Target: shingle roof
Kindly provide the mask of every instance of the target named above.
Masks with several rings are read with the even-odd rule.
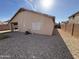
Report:
[[[74,15],[69,16],[69,18],[75,16],[77,14],[79,14],[79,11],[73,14]]]
[[[20,8],[16,13],[11,19],[9,22],[13,20],[13,19],[19,12],[24,11],[32,12],[38,14],[49,17],[54,19],[55,17],[56,16],[49,16],[49,15],[38,12],[31,10],[29,10],[24,8]],[[54,21],[56,20],[52,20]]]

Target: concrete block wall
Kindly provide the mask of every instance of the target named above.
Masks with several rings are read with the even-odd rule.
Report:
[[[74,27],[73,36],[79,38],[79,24],[74,24]]]
[[[75,24],[67,23],[68,24],[63,24],[61,25],[61,29],[64,31],[77,38],[79,38],[79,24]]]
[[[62,24],[61,27],[62,30],[66,31],[66,24]]]
[[[9,28],[8,24],[1,24],[0,27],[0,31],[9,30]]]
[[[71,35],[73,35],[73,24],[66,24],[66,32],[67,32]]]

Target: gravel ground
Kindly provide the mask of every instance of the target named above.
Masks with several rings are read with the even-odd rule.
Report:
[[[74,58],[75,59],[79,59],[79,38],[76,38],[67,33],[62,30],[58,30],[64,41],[72,54]]]
[[[56,30],[56,32],[53,36],[49,36],[34,34],[26,35],[23,33],[15,32],[11,33],[7,33],[7,35],[8,35],[11,37],[0,41],[0,59],[73,59],[72,55],[71,54],[63,40],[58,32]]]

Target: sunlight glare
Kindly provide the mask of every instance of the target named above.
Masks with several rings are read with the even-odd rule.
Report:
[[[54,0],[41,0],[40,3],[42,8],[48,9],[52,8],[52,7],[54,4]]]

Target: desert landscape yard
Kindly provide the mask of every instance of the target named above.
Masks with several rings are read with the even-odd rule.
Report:
[[[50,36],[42,35],[34,34],[24,35],[26,34],[19,32],[7,33],[5,33],[11,37],[4,40],[1,40],[0,43],[0,58],[16,59],[18,58],[21,59],[25,58],[26,59],[73,59],[72,55],[66,45],[62,38],[58,32],[58,31],[53,35],[55,36]]]

